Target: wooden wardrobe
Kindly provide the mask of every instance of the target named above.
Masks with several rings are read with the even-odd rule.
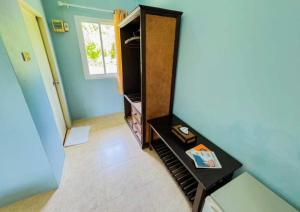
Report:
[[[149,138],[149,128],[147,121],[151,119],[168,115],[172,113],[173,105],[174,91],[179,39],[180,23],[182,12],[140,5],[120,23],[123,78],[124,104],[125,119],[142,148],[148,147]]]

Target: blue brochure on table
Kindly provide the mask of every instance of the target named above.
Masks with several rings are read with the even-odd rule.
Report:
[[[214,152],[210,151],[192,151],[192,156],[196,167],[199,168],[208,168],[213,169],[218,168],[222,168],[222,167]]]
[[[199,167],[203,168],[207,168],[210,167],[206,164],[205,163],[202,158],[198,155],[193,154],[194,161],[197,168]]]

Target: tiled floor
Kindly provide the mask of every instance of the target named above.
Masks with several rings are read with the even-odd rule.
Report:
[[[65,212],[97,212],[160,212],[180,212],[191,211],[191,207],[180,190],[156,155],[148,150],[144,151],[141,150],[130,130],[123,120],[121,113],[113,115],[89,120],[80,121],[74,124],[80,126],[90,125],[91,129],[88,143],[76,146],[69,147],[65,149],[66,156],[63,177],[59,189],[29,198],[18,202],[5,208],[0,209],[0,212],[9,211],[32,212],[38,211]]]

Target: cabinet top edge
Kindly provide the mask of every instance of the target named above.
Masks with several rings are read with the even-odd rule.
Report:
[[[174,17],[176,18],[181,16],[183,13],[184,12],[172,10],[155,7],[148,6],[144,5],[138,5],[124,20],[123,19],[119,25],[120,28],[126,27],[125,26],[134,20],[142,14],[153,14],[157,15]]]
[[[143,12],[150,13],[155,13],[159,15],[166,16],[171,16],[175,17],[180,16],[184,13],[181,11],[179,11],[167,9],[155,7],[144,5],[140,5],[137,7],[140,7]]]

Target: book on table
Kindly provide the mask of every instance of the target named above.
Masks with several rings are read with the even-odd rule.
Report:
[[[222,167],[215,153],[202,144],[200,144],[186,151],[186,154],[194,161],[196,168],[202,168],[215,169],[222,168]]]

